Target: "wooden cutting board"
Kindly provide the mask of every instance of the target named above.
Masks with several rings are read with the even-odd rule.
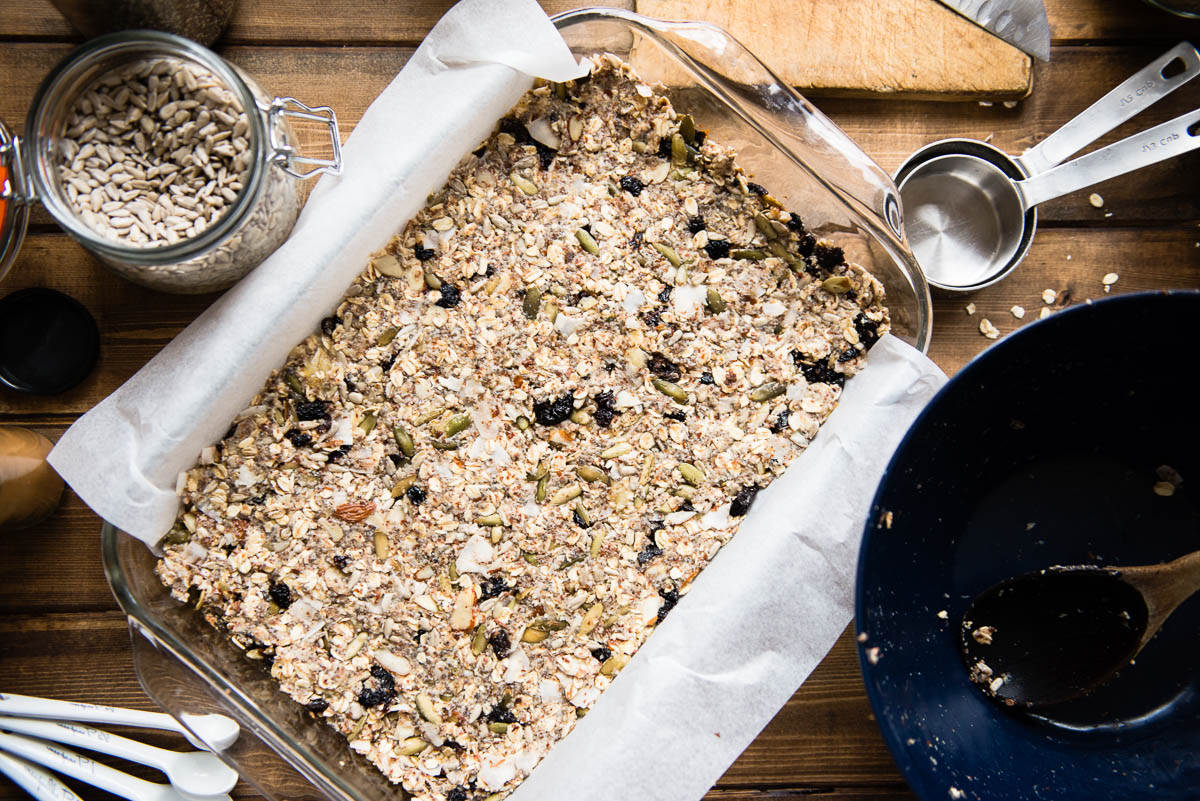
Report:
[[[810,95],[890,97],[901,99],[968,100],[1016,100],[1028,95],[1032,87],[1032,58],[933,0],[636,0],[637,11],[652,17],[671,20],[703,20],[727,29],[772,69],[800,91]]]

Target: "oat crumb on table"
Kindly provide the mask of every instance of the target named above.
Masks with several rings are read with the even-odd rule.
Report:
[[[352,285],[336,312],[296,349],[230,429],[182,479],[180,519],[167,537],[158,573],[179,600],[189,600],[251,656],[262,659],[284,691],[350,739],[353,748],[419,799],[458,801],[511,791],[588,710],[731,535],[762,489],[808,445],[889,323],[879,282],[810,230],[736,166],[734,152],[712,140],[617,60],[602,56],[588,79],[534,88]]]

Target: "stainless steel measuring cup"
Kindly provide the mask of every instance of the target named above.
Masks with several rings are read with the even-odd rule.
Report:
[[[1143,68],[1040,143],[1015,158],[977,139],[949,139],[931,143],[908,158],[894,176],[902,199],[909,243],[931,286],[950,291],[973,291],[1003,279],[1024,259],[1037,226],[1037,204],[1200,147],[1197,127],[1200,111],[1189,113],[1063,165],[1068,157],[1200,74],[1200,52],[1184,41]]]

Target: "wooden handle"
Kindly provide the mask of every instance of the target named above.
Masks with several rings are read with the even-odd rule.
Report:
[[[1165,564],[1120,568],[1119,572],[1122,579],[1141,592],[1148,608],[1148,619],[1143,644],[1148,641],[1172,612],[1183,602],[1200,590],[1200,551],[1194,551]]]

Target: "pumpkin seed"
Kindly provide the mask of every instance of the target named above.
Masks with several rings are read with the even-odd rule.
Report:
[[[307,397],[303,386],[298,377],[293,372],[287,372],[285,375],[285,381],[291,390],[301,397]]]
[[[730,256],[735,259],[744,260],[751,260],[756,261],[765,259],[767,254],[761,250],[753,249],[740,249],[731,251]]]
[[[763,402],[771,400],[782,395],[786,392],[786,386],[780,382],[774,381],[769,381],[751,390],[748,395],[752,401]]]
[[[523,431],[527,430],[531,424],[529,419],[526,416],[522,415],[516,419],[515,423],[518,430]]]
[[[415,446],[411,437],[402,426],[396,425],[393,429],[393,437],[402,455],[411,459],[415,452]]]
[[[525,291],[522,307],[524,315],[529,319],[536,319],[541,305],[542,295],[541,291],[536,287],[528,287]]]
[[[560,82],[554,82],[553,86],[556,97],[561,101],[565,101],[567,98],[567,88],[565,83]]]
[[[538,187],[532,182],[517,173],[514,173],[510,176],[513,183],[526,195],[534,195],[538,194]]]
[[[540,565],[540,561],[535,554],[528,552],[522,552],[522,557],[525,562],[533,566],[537,566]]]
[[[823,281],[821,285],[822,289],[833,294],[839,295],[852,290],[852,284],[849,278],[845,276],[834,276]]]
[[[557,491],[550,499],[550,504],[554,506],[561,506],[578,497],[582,494],[582,488],[577,484],[572,484]]]
[[[455,562],[450,562],[448,569],[448,575],[452,583],[458,580],[460,576],[457,566]]]
[[[688,152],[685,140],[680,134],[677,133],[672,136],[671,145],[672,164],[677,167],[686,164]]]
[[[438,290],[442,287],[442,282],[440,278],[430,270],[423,270],[423,279],[426,287],[431,290]]]
[[[580,425],[586,425],[591,422],[591,417],[584,409],[576,409],[570,414],[569,419],[573,422]]]
[[[642,471],[640,475],[639,486],[644,488],[648,486],[649,478],[655,462],[655,457],[653,453],[648,453],[645,459]]]
[[[548,300],[545,305],[548,320],[553,324],[556,320],[558,312],[558,304],[553,300]]]
[[[661,253],[673,267],[679,267],[682,262],[674,249],[666,245],[659,243],[652,243],[653,247]]]
[[[632,451],[632,446],[626,442],[616,442],[600,454],[600,459],[616,459]]]
[[[693,118],[687,114],[679,115],[679,133],[688,144],[694,144],[696,134],[696,130]]]
[[[551,632],[560,631],[566,628],[568,624],[565,622],[548,618],[541,618],[529,624],[529,628],[536,630]]]
[[[681,405],[687,405],[688,401],[688,396],[686,391],[678,385],[672,382],[657,377],[651,380],[653,385],[660,393],[668,396],[677,403]]]
[[[595,627],[599,621],[603,611],[603,607],[602,603],[597,602],[590,607],[585,614],[580,626],[579,633],[581,637],[586,637]]]
[[[535,492],[535,498],[536,502],[541,503],[545,501],[547,495],[549,476],[545,475],[538,480]]]
[[[163,537],[161,544],[172,545],[178,545],[187,542],[190,538],[190,534],[184,527],[176,526]]]
[[[593,520],[588,512],[582,502],[577,502],[574,508],[574,512],[584,528],[588,528],[592,526]]]
[[[618,654],[612,656],[603,663],[600,669],[600,674],[612,677],[625,667],[629,660],[629,656]]]
[[[754,220],[756,226],[766,239],[771,240],[776,239],[778,235],[770,221],[762,212],[755,213]]]
[[[507,733],[509,728],[509,724],[502,722],[490,722],[488,725],[489,730],[493,733],[503,735]]]
[[[476,655],[481,654],[487,645],[487,639],[485,629],[485,624],[480,623],[476,628],[473,634],[472,643],[472,653]]]
[[[606,485],[611,485],[611,480],[606,472],[598,468],[588,465],[579,465],[576,470],[578,476],[586,482],[600,482]]]
[[[431,442],[432,446],[436,449],[442,451],[456,451],[459,447],[458,442],[451,442],[435,440]]]
[[[396,753],[402,756],[414,756],[419,754],[428,747],[428,743],[416,736],[404,739]],[[365,714],[362,720],[364,724],[367,719]]]
[[[382,560],[387,559],[389,552],[389,542],[385,533],[376,529],[373,536],[374,544],[374,548],[377,559]]]
[[[583,707],[575,707],[575,711],[577,718],[581,718],[585,717],[588,712],[588,709]]]
[[[631,146],[632,150],[637,153],[642,154],[648,153],[649,149],[645,142],[638,141],[634,141]]]
[[[475,523],[482,526],[492,527],[504,525],[504,521],[500,514],[494,513],[476,518]]]
[[[417,426],[423,425],[439,417],[445,412],[448,407],[444,406],[440,406],[429,410],[423,414],[419,415],[415,422]]]
[[[419,694],[416,699],[416,706],[418,711],[422,718],[436,726],[442,725],[443,721],[441,717],[437,712],[430,697],[425,694]]]
[[[392,341],[400,329],[396,327],[390,327],[381,334],[376,343],[379,346],[386,346]]]
[[[709,287],[707,291],[706,298],[706,304],[710,312],[715,314],[719,314],[726,311],[727,306],[716,288]]]
[[[368,720],[368,716],[364,714],[347,737],[347,741],[353,741],[361,732]]]
[[[379,274],[391,277],[398,278],[403,276],[403,270],[397,258],[391,254],[383,254],[372,261],[372,265]]]
[[[368,412],[359,423],[359,428],[363,430],[365,434],[370,434],[375,427],[377,420],[377,412]]]
[[[471,425],[472,420],[469,414],[460,414],[451,417],[446,426],[445,433],[447,437],[452,437],[463,431]]]
[[[767,243],[771,254],[779,258],[789,265],[794,271],[798,271],[802,269],[803,265],[800,259],[796,256],[788,251],[781,240],[777,239]]]
[[[579,554],[574,556],[573,556],[566,559],[559,565],[558,570],[564,570],[582,561],[586,558],[586,554]]]
[[[543,641],[549,636],[549,632],[544,630],[537,630],[531,627],[526,627],[521,636],[521,641],[531,643],[537,643]]]
[[[706,477],[702,470],[690,463],[680,463],[678,466],[679,472],[687,483],[693,486],[698,486],[704,482]]]
[[[576,230],[575,235],[583,249],[589,253],[595,255],[599,255],[599,247],[592,235],[584,229],[581,228]]]

